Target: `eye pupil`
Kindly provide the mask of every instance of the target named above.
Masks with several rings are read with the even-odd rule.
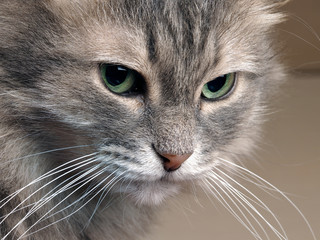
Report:
[[[120,66],[110,66],[106,68],[105,73],[105,77],[110,85],[115,86],[122,84],[125,81],[128,74],[128,70]]]
[[[222,75],[224,76],[221,76],[215,79],[215,80],[208,83],[207,83],[209,91],[213,92],[217,92],[218,91],[225,85],[226,81],[226,75]]]

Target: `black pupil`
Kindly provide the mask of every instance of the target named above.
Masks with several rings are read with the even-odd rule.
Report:
[[[208,82],[207,87],[208,85],[208,89],[212,92],[216,92],[218,91],[225,85],[226,81],[226,75],[222,75],[224,76],[221,76],[212,81]]]
[[[128,70],[120,66],[108,66],[106,67],[105,76],[107,80],[110,85],[115,86],[119,85],[124,82],[127,76],[128,72]]]

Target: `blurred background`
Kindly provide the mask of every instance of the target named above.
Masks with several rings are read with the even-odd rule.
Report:
[[[293,0],[283,8],[290,15],[287,22],[279,26],[281,37],[284,43],[284,60],[289,67],[291,74],[286,84],[282,87],[282,91],[272,104],[273,114],[269,115],[269,120],[265,125],[264,139],[262,149],[258,151],[255,159],[246,162],[246,167],[268,181],[287,194],[287,195],[305,215],[313,229],[317,239],[320,239],[320,37],[320,0]],[[160,214],[157,225],[153,227],[151,234],[147,235],[143,240],[247,240],[256,239],[243,226],[214,199],[209,199],[205,194],[200,192],[195,196],[183,196],[170,202]],[[278,194],[273,192],[274,198],[252,186],[245,185],[261,198],[275,214],[282,224],[289,240],[304,240],[313,239],[306,223],[296,210]],[[268,221],[276,225],[272,218],[265,214]],[[270,234],[270,240],[279,239],[274,234]]]
[[[289,13],[288,21],[280,26],[281,34],[282,39],[286,42],[285,54],[288,65],[293,69],[316,71],[320,71],[320,4],[320,0],[292,0],[282,9]]]

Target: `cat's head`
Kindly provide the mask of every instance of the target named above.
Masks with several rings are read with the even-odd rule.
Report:
[[[232,160],[242,154],[247,154],[255,144],[267,94],[273,85],[277,84],[281,75],[271,40],[271,27],[282,20],[282,15],[277,13],[275,8],[284,1],[250,1],[246,0],[218,1],[149,1],[145,0],[75,1],[48,0],[39,2],[31,0],[16,4],[20,1],[8,1],[3,11],[16,12],[15,19],[9,19],[2,36],[1,77],[1,87],[12,94],[3,100],[11,117],[23,131],[30,133],[35,145],[43,151],[89,144],[90,153],[95,153],[93,162],[81,169],[89,170],[97,166],[92,180],[107,185],[114,180],[112,191],[126,192],[138,202],[149,204],[159,203],[167,196],[176,192],[185,181],[196,181],[210,175],[213,167],[219,165],[222,159]],[[73,154],[59,155],[59,164],[72,160],[72,156],[81,157],[82,150],[73,150]],[[101,168],[103,173],[95,175]],[[108,179],[109,174],[116,177]]]

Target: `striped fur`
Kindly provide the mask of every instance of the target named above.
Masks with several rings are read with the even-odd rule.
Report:
[[[219,158],[223,157],[233,162],[241,155],[250,153],[258,137],[267,98],[283,77],[273,40],[273,26],[283,20],[283,15],[278,12],[278,8],[285,1],[267,0],[195,0],[191,1],[149,0],[1,0],[0,5],[0,189],[1,238],[8,239],[132,239],[145,233],[158,205],[182,190],[187,190],[190,183],[200,183],[219,163]],[[147,91],[141,96],[131,98],[116,95],[107,90],[102,83],[98,71],[100,63],[117,63],[133,69],[141,74],[146,81]],[[205,101],[199,97],[204,84],[219,76],[231,72],[238,72],[238,80],[235,89],[228,97],[216,102]],[[176,171],[171,173],[164,171],[160,158],[154,149],[179,155],[194,152],[192,156]]]

